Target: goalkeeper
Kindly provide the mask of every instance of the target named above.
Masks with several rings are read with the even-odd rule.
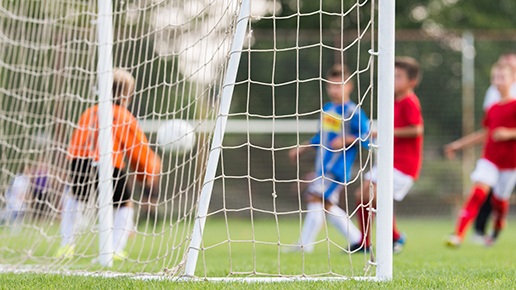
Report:
[[[349,181],[351,176],[351,169],[359,149],[357,144],[361,142],[364,147],[368,145],[367,139],[370,128],[370,121],[365,114],[349,97],[354,87],[347,67],[336,64],[328,71],[327,76],[328,81],[326,89],[331,101],[324,105],[320,122],[320,130],[315,136],[298,148],[290,149],[289,156],[292,162],[296,163],[299,157],[311,148],[316,147],[317,151],[315,162],[315,179],[309,186],[306,193],[307,205],[307,212],[298,244],[301,245],[301,249],[308,253],[313,251],[316,238],[324,222],[324,214],[327,213],[327,218],[348,241],[351,250],[359,249],[362,238],[361,232],[353,223],[345,211],[338,206],[340,192],[345,188],[345,183]]]
[[[124,259],[128,254],[124,251],[129,235],[133,229],[134,208],[131,199],[131,192],[127,189],[124,156],[128,160],[131,168],[136,171],[137,177],[146,186],[150,188],[158,186],[161,167],[161,159],[150,148],[146,137],[138,124],[136,119],[127,109],[131,101],[135,85],[135,80],[129,72],[121,69],[116,69],[113,74],[113,85],[112,89],[113,103],[113,125],[112,129],[113,139],[113,150],[112,154],[113,166],[113,192],[114,220],[113,237],[114,259]],[[69,156],[71,176],[71,198],[65,198],[64,208],[70,211],[77,207],[77,202],[86,202],[94,191],[96,199],[99,180],[98,171],[99,150],[98,143],[99,118],[98,113],[98,104],[87,109],[81,116],[72,136],[68,152]],[[63,219],[61,226],[62,242],[56,256],[62,256],[71,257],[74,252],[74,223],[73,219]]]

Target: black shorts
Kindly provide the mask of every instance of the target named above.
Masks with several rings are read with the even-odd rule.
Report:
[[[87,201],[90,197],[93,192],[95,199],[98,195],[98,185],[99,181],[98,166],[94,165],[93,161],[89,159],[73,159],[70,166],[72,184],[71,189],[72,195],[79,200]],[[130,201],[131,195],[127,187],[126,177],[123,171],[115,167],[113,171],[113,206],[125,206]]]

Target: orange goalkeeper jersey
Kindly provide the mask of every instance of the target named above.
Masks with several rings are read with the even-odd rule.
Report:
[[[114,145],[113,148],[113,166],[120,169],[125,168],[124,155],[129,161],[131,168],[140,174],[156,174],[159,166],[155,166],[159,158],[150,148],[148,140],[139,126],[135,117],[125,108],[114,104],[113,107],[113,125],[112,129]],[[98,135],[99,131],[98,116],[98,105],[87,109],[81,116],[78,123],[78,127],[74,131],[70,143],[68,160],[75,159],[81,157],[99,160],[99,156]],[[144,176],[138,175],[141,179]]]

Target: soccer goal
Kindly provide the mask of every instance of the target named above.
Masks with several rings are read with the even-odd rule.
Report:
[[[392,276],[392,154],[394,51],[394,1],[176,0],[74,0],[66,1],[34,0],[0,1],[0,272],[28,271],[78,273],[108,272],[117,275],[148,275],[178,279],[234,279],[266,281],[297,279],[367,279],[390,280]],[[364,184],[364,174],[378,163],[378,190],[377,210],[353,193]],[[338,86],[355,105],[338,115],[327,112],[329,90]],[[317,169],[334,161],[324,161],[323,153],[339,157],[350,150],[357,156],[353,160],[343,159],[342,177]],[[355,140],[336,147],[324,141],[328,123],[341,140],[357,121],[362,125]],[[365,224],[360,226],[366,236],[373,236],[371,248],[351,239],[358,215],[366,213]],[[312,220],[308,216],[317,216],[309,240],[304,232]],[[372,132],[372,119],[378,119],[378,139]],[[327,73],[337,63],[343,72]],[[322,207],[307,204],[319,200]]]

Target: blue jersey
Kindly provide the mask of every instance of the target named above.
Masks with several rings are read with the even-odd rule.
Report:
[[[369,143],[367,136],[370,130],[370,121],[360,107],[358,107],[353,101],[349,101],[344,104],[338,104],[328,103],[324,105],[319,127],[319,131],[310,141],[311,144],[318,145],[315,163],[315,172],[316,176],[321,176],[330,173],[340,182],[346,182],[350,180],[351,176],[351,168],[356,158],[359,142],[362,146],[367,147]],[[343,138],[344,135],[352,135],[365,141],[359,141],[345,150],[331,150],[331,142],[336,138]]]

